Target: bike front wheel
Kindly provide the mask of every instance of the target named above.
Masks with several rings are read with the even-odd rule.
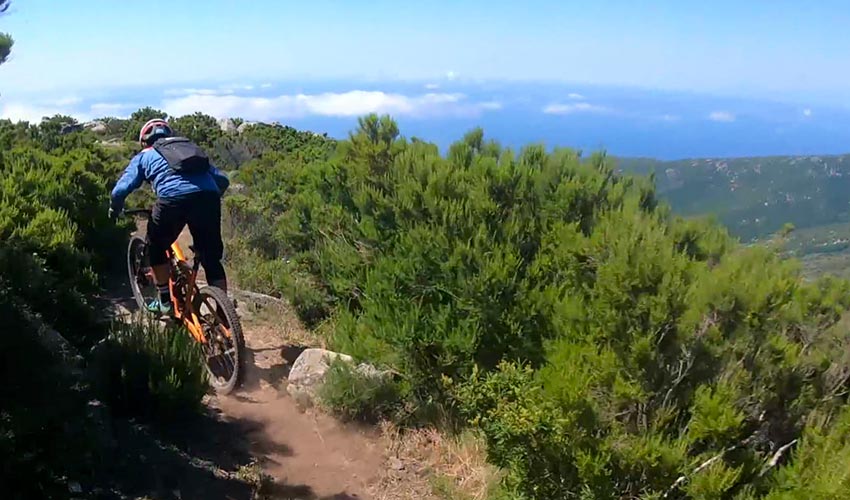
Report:
[[[210,384],[218,394],[225,395],[235,391],[244,377],[245,345],[241,324],[233,303],[224,291],[214,286],[203,286],[195,296],[194,307],[206,338],[204,349],[207,360],[207,368]]]
[[[132,293],[138,306],[141,311],[147,311],[147,305],[157,297],[157,292],[154,279],[148,257],[146,240],[138,236],[132,236],[129,242],[127,254],[127,261],[129,282]]]

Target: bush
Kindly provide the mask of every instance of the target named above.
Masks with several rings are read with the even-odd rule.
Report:
[[[349,363],[336,359],[331,365],[324,382],[317,393],[321,403],[337,416],[347,421],[375,422],[396,416],[402,399],[402,389],[400,385],[389,377],[369,373],[358,369]]]
[[[832,328],[850,305],[849,283],[828,279],[805,285],[795,262],[783,261],[769,248],[742,248],[720,227],[710,221],[677,219],[657,199],[651,179],[618,175],[612,161],[602,153],[584,157],[575,151],[529,146],[517,153],[484,140],[481,130],[473,130],[441,156],[435,145],[403,139],[391,119],[369,116],[329,159],[268,156],[238,172],[245,196],[231,207],[234,218],[262,222],[249,226],[257,263],[268,262],[269,275],[309,273],[307,283],[332,316],[326,324],[333,348],[402,372],[409,387],[401,394],[413,405],[441,404],[484,430],[491,461],[509,470],[505,483],[517,498],[618,497],[718,498],[770,494],[790,454],[761,473],[778,449],[800,438],[814,421],[832,422],[846,403],[848,332]],[[355,414],[372,390],[348,381],[338,399]],[[296,297],[290,280],[262,279],[279,294]]]
[[[209,389],[204,355],[200,346],[179,326],[162,327],[151,320],[136,320],[131,323],[115,323],[107,341],[99,347],[93,367],[93,385],[100,396],[113,410],[118,415],[139,417],[150,420],[166,422],[173,419],[188,416],[200,410],[202,398]]]
[[[4,498],[17,499],[42,498],[64,498],[68,496],[68,481],[80,481],[89,477],[97,458],[93,424],[88,418],[86,400],[75,386],[75,381],[59,361],[37,341],[37,328],[24,317],[25,306],[15,300],[0,283],[0,315],[4,319],[3,348],[0,352],[0,426],[0,483]]]

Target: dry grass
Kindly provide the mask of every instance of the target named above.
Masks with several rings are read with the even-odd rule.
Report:
[[[435,429],[409,430],[400,430],[390,423],[383,423],[382,434],[387,442],[388,458],[385,476],[377,487],[376,500],[392,500],[404,498],[467,500],[485,500],[491,496],[497,487],[501,478],[500,470],[486,462],[486,452],[483,442],[474,434],[467,432],[458,437],[445,436]]]

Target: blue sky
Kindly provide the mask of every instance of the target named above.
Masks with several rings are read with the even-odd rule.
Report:
[[[12,0],[12,10],[0,20],[0,30],[11,32],[17,42],[10,62],[0,69],[0,116],[31,119],[54,112],[68,112],[84,118],[105,114],[126,114],[132,107],[149,103],[177,114],[194,110],[266,120],[276,119],[323,124],[333,130],[352,123],[360,111],[388,112],[415,122],[424,135],[441,132],[426,123],[485,124],[505,132],[508,143],[529,133],[513,133],[510,122],[524,129],[535,122],[542,129],[540,140],[558,139],[558,129],[582,131],[579,123],[610,124],[611,131],[581,137],[581,142],[594,145],[617,144],[612,135],[666,133],[674,126],[697,142],[715,140],[716,135],[700,127],[750,127],[731,135],[752,134],[753,151],[803,151],[816,146],[838,151],[847,138],[834,120],[850,118],[850,7],[844,1],[824,0],[806,5],[786,0],[690,2],[660,0],[579,2],[535,0],[521,2],[432,0],[428,2],[252,0],[241,5],[225,0],[151,0],[147,2]],[[747,149],[747,143],[716,148],[719,154]],[[703,147],[669,154],[691,154],[712,148]],[[652,153],[655,139],[648,139],[646,151]]]

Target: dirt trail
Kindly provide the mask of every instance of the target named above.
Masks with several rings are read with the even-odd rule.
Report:
[[[248,352],[249,368],[243,388],[231,396],[214,398],[208,403],[211,407],[221,411],[222,417],[252,424],[244,437],[252,444],[252,454],[259,459],[266,473],[270,474],[278,485],[300,485],[284,487],[277,493],[297,498],[360,499],[372,498],[369,491],[380,475],[385,458],[382,441],[374,430],[345,426],[328,416],[317,412],[302,411],[285,389],[289,368],[301,349],[289,346],[286,338],[267,325],[254,323],[249,315],[243,315]]]
[[[210,418],[193,430],[175,430],[176,446],[194,468],[197,462],[213,472],[201,481],[186,478],[189,468],[170,470],[177,498],[195,498],[194,494],[204,492],[203,498],[252,499],[250,492],[236,492],[230,483],[239,468],[255,462],[274,480],[268,498],[316,500],[379,499],[384,493],[377,491],[388,457],[385,443],[377,430],[344,424],[318,411],[301,409],[286,390],[289,369],[304,347],[315,343],[285,304],[260,310],[240,302],[239,309],[247,346],[247,366],[245,383],[234,394],[222,397],[212,396],[206,401]],[[112,300],[126,309],[135,309],[127,287],[122,285],[122,291]],[[178,242],[187,250],[192,238],[185,231]],[[149,474],[156,476],[166,469],[164,464]]]

